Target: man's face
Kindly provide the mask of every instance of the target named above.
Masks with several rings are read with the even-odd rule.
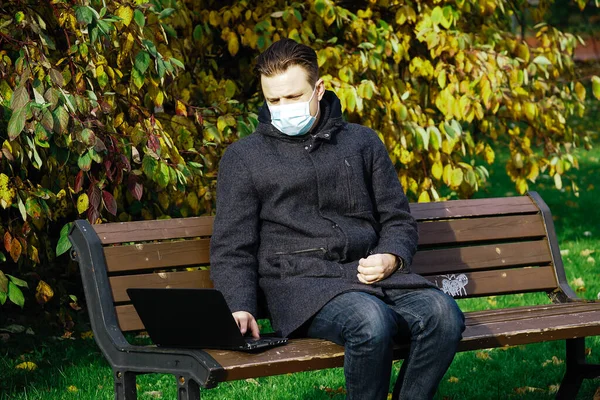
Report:
[[[293,65],[283,72],[269,77],[261,75],[261,83],[263,94],[269,105],[282,105],[309,101],[313,93],[313,87],[309,81],[307,73],[303,67],[297,65]],[[320,78],[317,82],[315,93],[310,103],[309,109],[312,116],[316,116],[318,107],[318,103],[324,95],[324,86],[323,82]]]

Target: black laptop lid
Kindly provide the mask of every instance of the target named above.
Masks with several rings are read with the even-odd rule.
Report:
[[[242,335],[221,292],[215,289],[193,289],[175,288],[171,289],[157,288],[128,288],[127,292],[150,337],[156,345],[168,347],[225,348],[236,348],[245,344],[245,340]]]

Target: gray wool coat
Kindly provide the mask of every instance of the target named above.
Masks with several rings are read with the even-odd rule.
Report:
[[[362,291],[382,296],[385,289],[428,287],[435,285],[406,268],[375,284],[365,285],[357,279],[358,260],[370,254],[391,253],[401,257],[409,267],[417,247],[418,235],[415,221],[410,214],[408,202],[385,147],[375,132],[369,128],[343,121],[340,103],[334,93],[327,91],[320,103],[321,117],[316,128],[309,134],[297,137],[286,136],[271,125],[268,107],[263,106],[259,114],[259,125],[254,133],[230,145],[220,161],[217,185],[217,205],[211,247],[211,277],[215,285],[224,295],[232,311],[248,311],[256,317],[259,290],[263,291],[274,329],[284,336],[290,335],[336,295],[350,291]]]

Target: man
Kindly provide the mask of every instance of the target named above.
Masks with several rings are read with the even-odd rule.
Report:
[[[284,336],[303,335],[327,339],[345,346],[344,369],[348,399],[386,399],[391,375],[392,347],[395,340],[410,340],[410,351],[402,366],[394,391],[395,398],[415,400],[432,398],[439,383],[453,358],[464,327],[463,316],[453,299],[432,286],[430,282],[409,270],[418,242],[417,224],[410,214],[408,202],[384,145],[375,132],[365,127],[343,122],[340,102],[333,92],[326,91],[319,75],[315,50],[289,39],[284,39],[275,43],[257,58],[257,69],[266,102],[259,113],[259,125],[253,134],[229,146],[220,163],[217,192],[217,209],[211,246],[211,276],[217,289],[222,291],[242,332],[260,336],[256,320],[259,288],[264,294],[274,329]]]

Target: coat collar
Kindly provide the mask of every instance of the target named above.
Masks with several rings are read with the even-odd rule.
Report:
[[[326,91],[320,102],[320,109],[321,115],[315,128],[308,133],[300,136],[290,136],[286,135],[281,132],[271,124],[271,116],[266,101],[260,109],[258,117],[259,123],[256,129],[256,133],[276,138],[287,141],[305,141],[313,137],[325,141],[329,141],[339,130],[345,123],[343,120],[340,101],[333,91]]]

